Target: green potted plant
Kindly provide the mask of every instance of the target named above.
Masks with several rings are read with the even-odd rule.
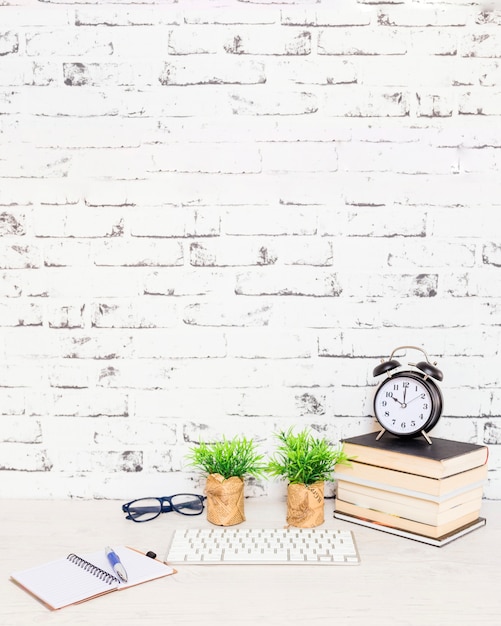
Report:
[[[197,446],[193,447],[187,457],[191,465],[199,469],[206,475],[207,517],[208,521],[217,525],[227,526],[237,524],[245,520],[244,507],[244,478],[251,476],[257,478],[264,474],[265,465],[262,455],[258,453],[254,440],[239,436],[212,443],[200,442]]]
[[[272,476],[279,477],[288,481],[287,495],[287,522],[291,525],[305,528],[321,525],[324,520],[324,481],[332,480],[336,464],[349,464],[349,459],[342,446],[333,447],[325,438],[317,438],[306,428],[295,435],[291,427],[287,432],[282,431],[276,434],[279,442],[274,455],[267,464],[266,471]]]

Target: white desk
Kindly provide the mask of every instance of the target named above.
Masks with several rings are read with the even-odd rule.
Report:
[[[497,626],[501,623],[501,502],[484,502],[482,512],[487,519],[486,526],[442,548],[434,547],[333,519],[331,501],[326,502],[326,526],[354,530],[362,562],[357,566],[252,566],[248,565],[182,566],[175,575],[56,611],[50,611],[9,580],[10,573],[79,551],[88,552],[110,545],[126,544],[144,551],[154,550],[163,560],[172,528],[187,526],[210,526],[204,516],[189,518],[173,513],[165,514],[151,522],[138,524],[125,520],[118,501],[10,501],[2,501],[0,516],[0,625],[5,626],[31,626],[35,624],[133,626],[164,625],[200,626],[245,625],[279,626],[323,624],[378,626],[419,626],[437,624],[444,626],[487,624]],[[246,501],[246,526],[284,526],[286,503],[260,499]]]

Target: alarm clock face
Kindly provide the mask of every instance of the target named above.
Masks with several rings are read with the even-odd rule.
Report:
[[[375,416],[384,429],[395,435],[412,437],[424,431],[430,430],[436,423],[440,416],[442,408],[442,400],[440,392],[433,381],[425,380],[423,376],[416,372],[401,372],[384,381],[377,390],[374,400],[374,406]]]

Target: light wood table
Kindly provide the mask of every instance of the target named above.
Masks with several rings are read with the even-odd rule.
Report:
[[[501,623],[501,502],[483,502],[482,513],[487,519],[486,526],[441,548],[435,547],[333,519],[333,501],[325,501],[326,527],[353,530],[361,557],[361,564],[356,566],[311,566],[243,565],[179,566],[177,574],[56,611],[50,611],[9,580],[10,573],[65,556],[70,552],[91,552],[112,545],[125,544],[143,551],[154,550],[164,560],[172,529],[180,527],[208,527],[204,514],[193,519],[171,512],[147,523],[137,524],[126,520],[117,501],[42,501],[3,500],[0,512],[0,625],[5,626],[31,626],[35,624],[134,626],[163,625],[181,626],[244,625],[279,626],[325,624],[404,626],[436,624],[446,626],[487,624],[497,626]],[[265,499],[246,500],[246,527],[285,526],[285,501]]]

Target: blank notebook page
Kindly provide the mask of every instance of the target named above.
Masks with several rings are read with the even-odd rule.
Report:
[[[117,587],[119,583],[112,580],[112,584],[101,580],[65,558],[23,571],[12,574],[12,578],[51,607],[55,609],[60,608],[109,591]]]

